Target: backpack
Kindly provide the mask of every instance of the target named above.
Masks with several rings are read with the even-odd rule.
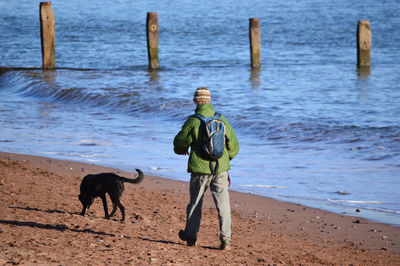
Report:
[[[225,145],[225,125],[221,118],[220,119],[221,113],[215,113],[214,116],[209,117],[205,117],[199,114],[191,115],[200,119],[202,123],[202,131],[203,139],[202,144],[200,148],[200,153],[203,158],[210,161],[210,169],[212,174],[215,175],[218,173],[219,164],[218,159],[222,157],[224,151]],[[213,161],[217,162],[215,168],[212,167],[212,163]]]

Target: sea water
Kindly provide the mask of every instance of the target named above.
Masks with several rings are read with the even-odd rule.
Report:
[[[211,90],[213,107],[229,119],[240,141],[240,152],[231,163],[232,190],[256,194],[400,226],[400,31],[399,2],[395,0],[381,1],[310,1],[225,1],[152,1],[56,0],[51,2],[55,15],[56,71],[26,70],[10,71],[0,75],[0,151],[24,153],[99,164],[131,171],[139,167],[146,173],[177,180],[188,180],[190,175],[186,171],[187,157],[174,154],[172,141],[187,117],[194,112],[193,93],[197,87],[206,86]],[[39,1],[26,0],[10,1],[0,0],[0,67],[41,67]],[[358,20],[370,20],[372,36],[371,68],[369,72],[358,72],[356,65],[356,33]],[[147,12],[158,12],[160,70],[148,70],[145,26]],[[258,70],[251,70],[248,27],[251,17],[260,17],[261,32],[262,68]]]

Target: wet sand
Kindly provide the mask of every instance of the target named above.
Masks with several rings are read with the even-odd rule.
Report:
[[[126,208],[126,222],[120,223],[120,211],[110,220],[105,219],[101,201],[98,197],[85,217],[80,216],[81,204],[78,199],[80,181],[86,174],[112,171],[127,177],[135,177],[136,173],[128,173],[91,164],[59,160],[43,157],[5,153],[0,153],[0,265],[23,264],[109,264],[118,265],[123,264],[222,265],[258,265],[302,264],[307,265],[331,264],[376,265],[400,265],[400,227],[368,221],[358,217],[355,209],[353,216],[345,216],[286,202],[282,202],[259,196],[231,191],[233,243],[231,251],[219,251],[219,232],[217,215],[211,195],[208,190],[205,197],[202,222],[197,247],[188,247],[178,237],[178,231],[184,228],[186,205],[189,197],[187,182],[176,181],[145,175],[144,181],[137,185],[127,183],[121,201]]]

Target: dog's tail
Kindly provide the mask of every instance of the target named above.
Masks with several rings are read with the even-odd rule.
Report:
[[[121,179],[123,182],[127,182],[135,184],[137,184],[141,182],[143,180],[144,176],[143,172],[139,169],[136,168],[136,170],[138,173],[139,174],[137,178],[135,179],[131,179],[123,177],[121,177]]]

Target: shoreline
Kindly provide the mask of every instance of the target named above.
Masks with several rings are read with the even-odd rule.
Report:
[[[51,231],[60,239],[60,230],[51,230],[51,220],[45,218],[50,214],[65,229],[61,234],[71,234],[80,239],[86,232],[86,227],[95,226],[91,231],[117,236],[121,231],[136,232],[136,236],[125,237],[126,245],[136,244],[143,247],[142,255],[132,257],[132,262],[141,263],[148,262],[177,264],[190,262],[216,264],[224,263],[243,264],[266,264],[270,263],[291,264],[351,263],[355,264],[386,265],[395,263],[400,264],[400,227],[368,220],[355,216],[347,216],[252,194],[230,191],[233,222],[233,235],[232,250],[229,255],[219,256],[222,251],[216,250],[218,243],[218,232],[215,208],[210,192],[205,193],[203,212],[203,218],[199,236],[200,247],[190,248],[184,245],[177,236],[177,232],[184,226],[186,205],[188,200],[188,182],[172,180],[145,174],[145,179],[138,185],[127,185],[121,201],[126,208],[127,220],[124,224],[119,223],[119,211],[116,218],[109,221],[102,218],[103,212],[100,199],[96,199],[89,215],[83,217],[78,214],[81,207],[77,198],[80,182],[85,174],[113,171],[129,178],[134,174],[102,166],[72,161],[67,161],[38,156],[0,152],[0,161],[3,174],[0,186],[4,215],[0,223],[0,236],[4,239],[10,239],[9,246],[3,244],[0,251],[1,257],[8,258],[15,251],[10,243],[14,243],[14,247],[24,244],[23,235],[9,233],[10,229],[16,227],[22,231],[31,230],[35,234],[39,231]],[[55,262],[88,262],[88,258],[72,259],[71,254],[79,253],[85,240],[81,239],[69,246],[77,248],[69,254],[54,256]],[[35,252],[27,252],[20,262],[34,262],[34,258],[39,263],[52,263],[52,260],[44,259]],[[45,191],[58,192],[51,198],[42,199],[42,203],[37,208],[35,201]],[[114,247],[115,243],[111,240],[110,246],[124,258],[126,252],[123,246]],[[101,252],[98,247],[99,243],[95,242],[93,255],[99,259],[105,251]],[[50,229],[39,226],[22,226],[21,223],[48,225]],[[61,248],[60,253],[66,248],[62,241],[54,246]],[[50,257],[58,252],[53,250],[45,252]],[[42,183],[55,188],[38,187]],[[20,179],[10,179],[16,172]],[[25,183],[27,188],[18,186],[18,182]],[[53,183],[55,177],[62,186]],[[32,189],[27,193],[23,193],[23,189]],[[199,253],[196,261],[192,256]],[[137,202],[129,201],[132,196]],[[41,222],[33,221],[41,218]],[[13,188],[13,193],[7,190]],[[79,230],[73,230],[77,225]],[[39,238],[45,237],[39,234]]]

